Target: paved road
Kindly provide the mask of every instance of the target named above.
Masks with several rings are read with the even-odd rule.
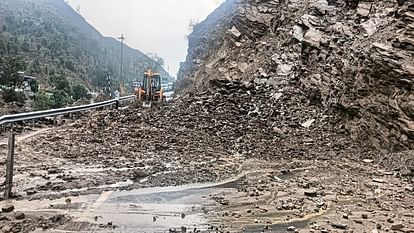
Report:
[[[180,229],[183,227],[190,230],[196,229],[208,229],[208,224],[203,211],[203,205],[210,201],[208,196],[226,190],[232,189],[232,187],[222,186],[234,181],[229,181],[218,184],[190,185],[177,187],[155,188],[148,188],[130,191],[112,191],[104,192],[99,195],[92,195],[76,197],[71,197],[71,201],[69,204],[66,199],[62,199],[51,201],[47,200],[35,201],[12,201],[17,210],[33,215],[55,214],[57,213],[68,214],[74,217],[74,221],[57,229],[46,231],[51,233],[64,232],[164,232],[168,232],[169,229]],[[38,230],[39,233],[44,231]]]

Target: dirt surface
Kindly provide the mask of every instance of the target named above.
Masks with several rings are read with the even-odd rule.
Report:
[[[208,213],[214,213],[212,219],[216,220],[221,231],[239,232],[243,230],[247,232],[284,232],[288,231],[307,232],[391,232],[397,229],[401,232],[414,232],[413,198],[412,185],[407,179],[401,179],[393,172],[383,168],[374,161],[354,162],[347,159],[341,159],[337,161],[323,161],[293,160],[286,164],[272,164],[260,162],[249,164],[257,167],[258,171],[247,175],[245,181],[238,186],[238,191],[223,192],[213,197],[218,203],[208,209]]]
[[[51,199],[50,203],[65,204],[66,198],[84,197],[119,190],[134,190],[142,188],[222,181],[239,176],[245,177],[229,187],[217,187],[211,192],[195,199],[197,208],[185,213],[197,214],[201,220],[199,227],[205,231],[239,232],[244,229],[249,232],[284,232],[290,230],[304,232],[324,232],[347,231],[361,232],[384,231],[397,228],[403,232],[412,232],[414,221],[413,162],[414,158],[411,151],[395,154],[383,153],[362,147],[341,124],[340,117],[333,112],[321,112],[301,93],[293,89],[287,89],[275,92],[263,85],[222,81],[212,81],[213,89],[200,93],[193,93],[178,97],[174,101],[159,109],[145,110],[132,106],[118,110],[97,112],[68,125],[19,137],[16,155],[15,192],[17,196],[16,210],[30,212],[27,207],[19,209],[19,202],[31,199],[33,204],[45,199]],[[57,208],[52,214],[62,214],[75,219],[67,223],[71,226],[70,231],[81,232],[89,229],[110,232],[107,228],[84,227],[96,223],[92,215],[81,221],[76,219],[77,213]],[[107,217],[104,221],[135,230],[141,222],[126,222],[122,219]],[[110,209],[116,214],[128,209],[129,204]],[[180,224],[187,227],[193,221],[189,218]],[[143,204],[141,199],[133,199],[132,203],[138,205]],[[6,144],[2,144],[2,156],[5,156]]]
[[[320,158],[329,159],[338,154],[360,152],[358,144],[349,140],[349,134],[342,127],[335,116],[325,112],[319,112],[305,99],[303,95],[292,90],[286,90],[280,93],[273,93],[261,86],[218,82],[216,90],[192,96],[185,96],[158,110],[144,112],[135,108],[106,112],[99,112],[87,119],[83,119],[69,125],[40,136],[18,147],[18,155],[25,155],[20,162],[24,164],[19,171],[27,176],[39,178],[39,184],[31,182],[29,193],[33,190],[38,193],[30,196],[43,196],[42,191],[53,197],[52,191],[72,190],[83,193],[97,186],[104,188],[115,183],[130,184],[135,187],[175,185],[211,181],[228,178],[240,173],[239,166],[245,159],[256,158],[272,161],[276,159],[309,158]],[[39,164],[32,161],[42,162],[39,170]]]

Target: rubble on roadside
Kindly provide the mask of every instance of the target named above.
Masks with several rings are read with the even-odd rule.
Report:
[[[71,220],[69,217],[59,214],[51,216],[43,216],[40,214],[34,214],[32,213],[28,215],[20,211],[14,211],[14,206],[12,205],[2,206],[2,211],[0,214],[0,232],[9,233],[11,232],[16,233],[25,233],[32,232],[38,229],[45,231],[52,228],[63,225]]]
[[[403,170],[407,169],[414,164],[414,159],[406,154],[400,154],[407,161],[403,164],[385,160],[387,154],[375,152],[360,146],[358,142],[353,141],[349,132],[341,122],[340,117],[332,111],[321,111],[300,90],[289,88],[276,91],[268,86],[249,82],[225,81],[214,80],[211,84],[212,88],[200,93],[189,93],[176,99],[168,105],[151,111],[132,107],[111,111],[95,112],[90,117],[81,119],[65,127],[47,133],[32,140],[29,144],[33,149],[55,159],[54,166],[43,166],[47,173],[40,175],[53,181],[35,187],[34,197],[43,195],[49,191],[58,191],[88,187],[90,193],[98,191],[93,188],[103,184],[133,181],[132,187],[165,186],[221,180],[241,173],[239,168],[247,159],[258,159],[272,162],[278,160],[289,161],[293,159],[326,160],[337,159],[342,157],[361,162],[361,154],[370,159],[381,159],[384,168]],[[85,172],[71,173],[65,167],[71,164],[97,168],[105,174],[91,179]],[[58,166],[62,166],[59,172],[50,173]],[[33,190],[28,188],[27,193],[33,194]],[[54,177],[60,180],[54,182]]]

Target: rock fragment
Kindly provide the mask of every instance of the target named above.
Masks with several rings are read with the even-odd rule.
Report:
[[[348,225],[347,224],[339,223],[332,223],[332,227],[338,229],[343,229],[344,230],[348,228]]]
[[[404,228],[404,224],[400,223],[395,223],[391,225],[391,230],[399,230]]]
[[[20,220],[25,219],[25,214],[23,212],[17,211],[14,215],[17,220]]]
[[[2,212],[7,213],[12,212],[14,209],[14,205],[7,205],[2,207]]]
[[[242,34],[241,33],[234,25],[229,31],[232,35],[233,36],[237,39],[239,39]]]

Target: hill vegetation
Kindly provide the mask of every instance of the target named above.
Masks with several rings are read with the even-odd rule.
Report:
[[[1,0],[0,5],[0,58],[0,73],[1,77],[0,85],[9,89],[21,88],[23,81],[22,77],[18,77],[15,71],[24,71],[26,75],[37,77],[38,89],[42,92],[47,91],[48,95],[41,93],[36,98],[45,99],[45,96],[62,96],[56,99],[67,99],[67,103],[56,100],[57,103],[67,104],[85,96],[88,91],[100,93],[109,91],[107,78],[111,77],[112,90],[117,86],[120,78],[121,44],[116,39],[102,36],[96,29],[86,22],[84,18],[62,0]],[[128,87],[141,76],[142,72],[155,61],[141,52],[124,45],[123,68],[123,78]],[[16,97],[9,99],[5,90],[3,90],[3,98],[6,102],[20,99]],[[163,68],[158,67],[163,77],[170,77]],[[51,107],[56,107],[62,104],[50,104]],[[61,89],[63,82],[66,89]],[[40,103],[42,109],[47,107]]]

